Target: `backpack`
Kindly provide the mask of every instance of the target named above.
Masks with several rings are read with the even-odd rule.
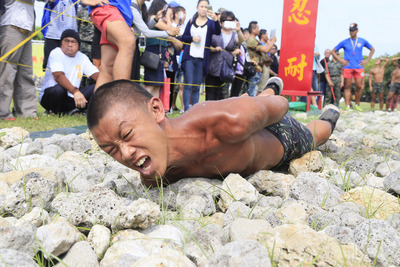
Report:
[[[242,65],[244,70],[244,74],[248,79],[256,74],[256,68],[253,62],[247,60],[247,56],[245,54],[245,61],[243,64],[240,60],[236,61],[241,65]],[[245,51],[245,53],[247,53],[247,49],[242,45]]]

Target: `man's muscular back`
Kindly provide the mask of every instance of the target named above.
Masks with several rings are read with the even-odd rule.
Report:
[[[279,121],[284,114],[276,114],[271,101],[268,110],[261,110],[265,103],[257,104],[256,98],[241,97],[218,102],[205,102],[195,106],[188,112],[181,117],[186,123],[180,124],[181,118],[177,118],[174,123],[179,125],[178,129],[182,132],[180,152],[184,156],[178,161],[170,162],[168,166],[166,176],[170,181],[184,177],[206,177],[226,175],[231,172],[236,172],[244,175],[248,175],[260,169],[268,169],[278,164],[283,156],[283,148],[279,140],[269,132],[263,129],[267,126]],[[282,97],[261,97],[262,102],[268,98],[280,103]],[[235,112],[237,106],[241,107],[242,112]],[[249,109],[249,112],[243,112],[243,109]],[[274,151],[266,154],[267,150]]]

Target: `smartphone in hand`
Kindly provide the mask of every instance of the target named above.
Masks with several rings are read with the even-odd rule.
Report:
[[[224,27],[227,28],[232,29],[236,29],[237,23],[234,21],[225,21],[224,23]]]
[[[276,29],[272,29],[270,33],[270,35],[269,39],[271,39],[275,36],[276,32]]]

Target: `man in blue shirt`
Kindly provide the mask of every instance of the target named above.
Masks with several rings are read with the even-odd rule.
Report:
[[[358,26],[356,23],[352,23],[349,28],[350,34],[350,38],[344,40],[337,45],[332,51],[332,56],[337,60],[343,65],[344,88],[344,95],[346,106],[346,110],[350,110],[351,98],[351,87],[352,79],[355,78],[356,90],[355,89],[356,102],[355,109],[359,111],[363,111],[359,106],[361,97],[362,89],[362,84],[364,80],[364,65],[368,63],[375,51],[375,50],[369,42],[364,39],[357,36],[358,30]],[[365,59],[363,59],[362,52],[363,47],[369,48],[370,52],[369,56]],[[340,58],[337,53],[342,47],[344,50],[344,59]]]

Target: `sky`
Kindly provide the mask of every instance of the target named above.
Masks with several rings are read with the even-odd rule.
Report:
[[[352,23],[357,23],[359,29],[358,36],[363,38],[370,42],[376,51],[373,58],[389,55],[397,54],[400,50],[400,36],[398,27],[400,26],[400,0],[319,0],[316,33],[316,43],[321,54],[327,48],[331,49],[336,46],[339,42],[349,37],[349,25]],[[249,22],[253,20],[258,21],[260,28],[268,30],[276,29],[277,41],[278,48],[280,45],[280,41],[282,24],[283,0],[209,0],[212,6],[214,11],[221,7],[231,10],[240,21],[243,28],[248,27]],[[174,0],[186,8],[188,19],[196,12],[196,7],[198,0]],[[40,27],[40,22],[43,11],[43,2],[35,2],[36,16],[36,25]],[[364,54],[368,55],[370,50],[364,49]]]

